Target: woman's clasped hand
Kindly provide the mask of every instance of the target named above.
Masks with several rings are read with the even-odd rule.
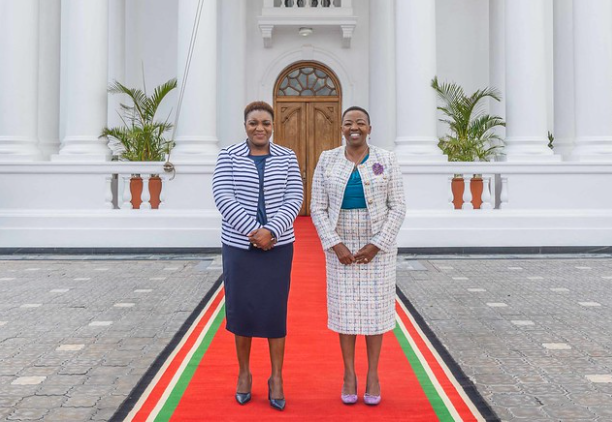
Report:
[[[253,247],[267,251],[273,248],[274,244],[276,243],[276,239],[269,230],[262,228],[255,230],[248,234],[249,240]]]
[[[365,246],[358,250],[358,252],[354,254],[348,249],[344,243],[340,243],[332,247],[337,256],[339,261],[344,265],[348,265],[356,263],[359,264],[366,264],[372,262],[376,255],[380,249],[376,246],[372,244],[366,244]]]

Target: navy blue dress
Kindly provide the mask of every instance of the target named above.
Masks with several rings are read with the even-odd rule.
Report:
[[[222,244],[226,318],[226,329],[234,334],[246,337],[281,338],[286,336],[287,305],[293,254],[293,244],[277,246],[268,251],[255,248],[246,250]],[[259,175],[259,194],[257,218],[258,222],[263,225],[267,223],[263,185],[266,156],[248,156],[255,162]]]

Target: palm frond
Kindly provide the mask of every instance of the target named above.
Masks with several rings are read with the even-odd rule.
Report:
[[[490,156],[496,153],[501,145],[493,145],[490,143],[500,138],[491,130],[498,126],[506,126],[499,116],[491,116],[485,112],[483,100],[489,98],[500,101],[501,95],[497,89],[488,87],[478,90],[469,96],[466,95],[464,89],[456,83],[440,83],[435,76],[430,83],[442,104],[436,108],[445,116],[438,120],[448,125],[449,135],[440,139],[439,146],[448,157],[450,161],[463,161],[486,160]]]
[[[108,89],[109,93],[127,95],[131,101],[131,104],[120,104],[120,114],[124,127],[104,128],[100,136],[105,136],[109,138],[109,146],[115,155],[119,156],[121,160],[134,161],[163,161],[166,155],[174,145],[172,141],[165,139],[164,134],[172,128],[173,124],[169,121],[169,117],[164,121],[154,121],[157,111],[163,100],[177,85],[176,79],[172,79],[155,88],[153,95],[147,96],[145,91],[135,88],[130,88],[116,81],[110,85]]]

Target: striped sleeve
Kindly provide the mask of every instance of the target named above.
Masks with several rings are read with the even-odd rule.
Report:
[[[291,228],[301,208],[303,200],[303,185],[298,162],[295,153],[291,152],[288,168],[287,182],[282,204],[275,214],[273,218],[269,219],[267,223],[264,227],[277,235],[284,233]]]
[[[222,215],[226,223],[236,231],[246,236],[254,230],[261,227],[254,216],[250,216],[241,204],[237,200],[234,191],[234,182],[232,161],[227,151],[224,149],[219,154],[213,176],[213,195],[216,206]]]

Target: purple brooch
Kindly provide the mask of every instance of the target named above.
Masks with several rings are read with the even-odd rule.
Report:
[[[372,168],[375,175],[380,175],[384,172],[384,168],[380,163],[377,163],[373,164]]]

